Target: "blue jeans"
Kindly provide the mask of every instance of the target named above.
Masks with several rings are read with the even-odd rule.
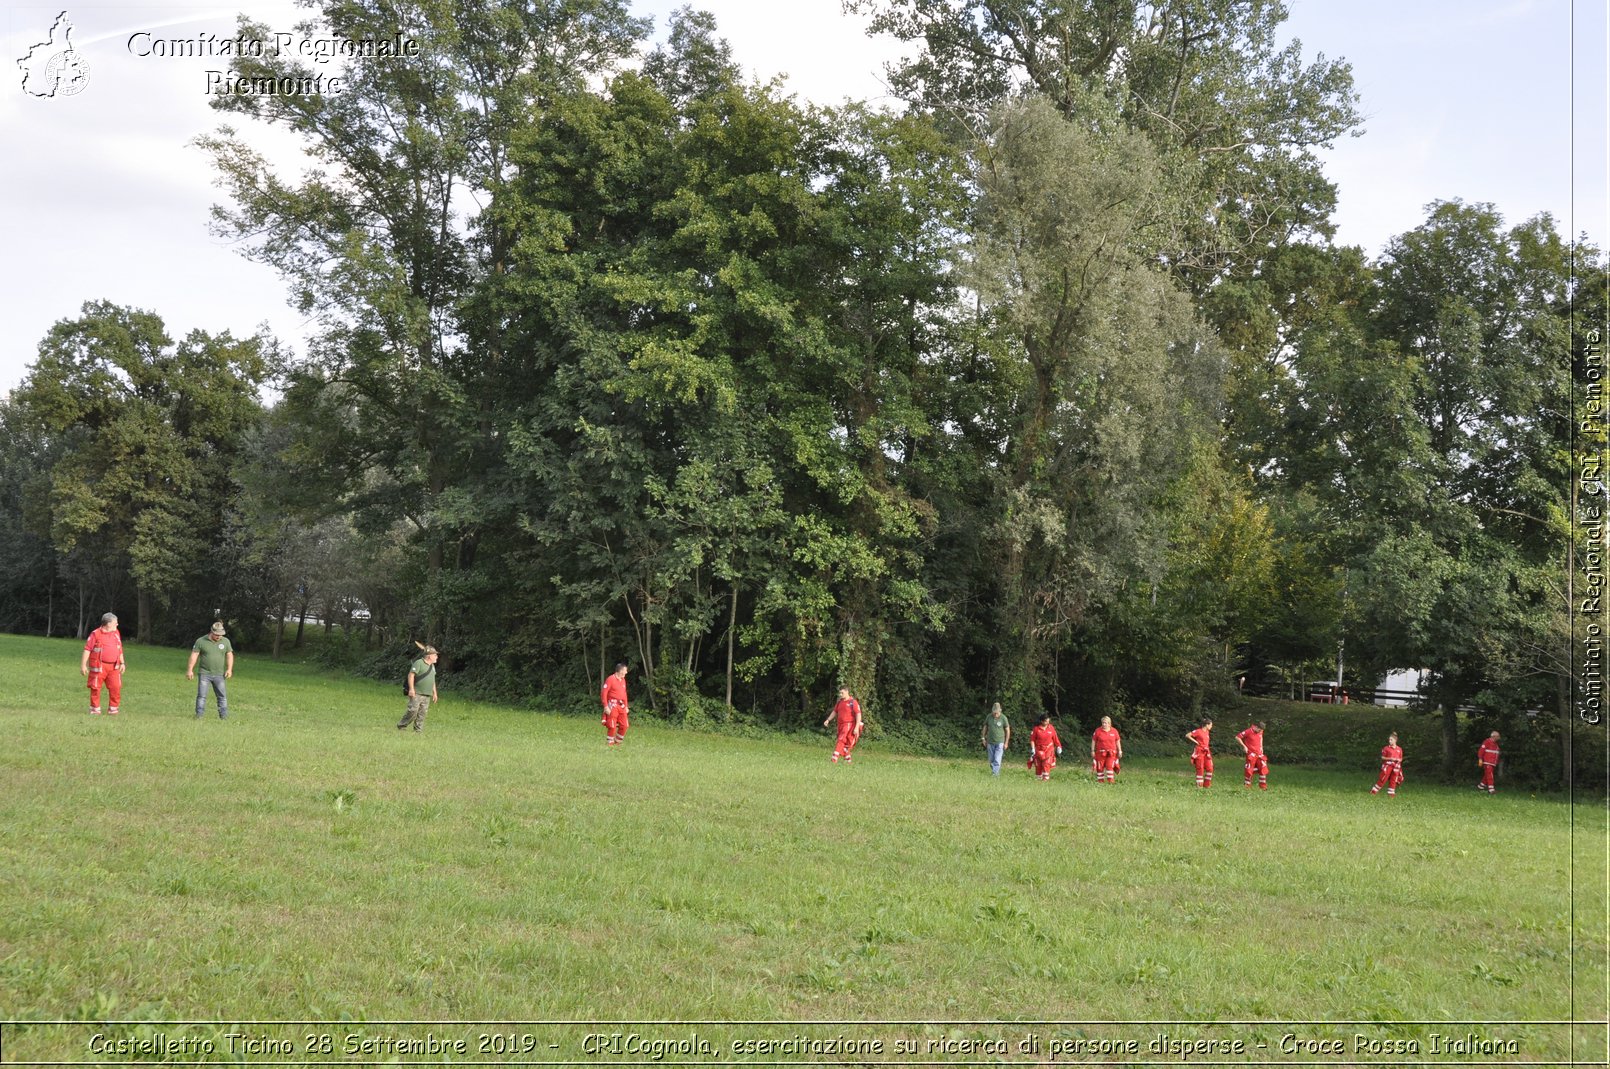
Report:
[[[993,775],[999,775],[1005,748],[1005,742],[998,744],[986,744],[992,772]]]
[[[216,696],[219,719],[227,718],[227,704],[226,681],[223,674],[202,674],[197,675],[198,685],[195,710],[195,717],[200,718],[204,715],[207,695],[207,688],[211,686]]]

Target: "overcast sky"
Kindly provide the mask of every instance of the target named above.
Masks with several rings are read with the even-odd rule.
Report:
[[[74,45],[88,67],[82,92],[47,99],[27,95],[16,60],[46,38],[62,6],[13,5],[0,12],[4,69],[14,72],[0,79],[0,205],[6,255],[0,267],[0,392],[18,385],[51,323],[75,316],[85,300],[102,299],[155,311],[175,338],[194,328],[250,334],[262,323],[299,350],[307,324],[286,304],[278,276],[207,233],[209,207],[218,199],[209,163],[189,142],[219,125],[207,102],[207,69],[224,67],[221,59],[136,57],[127,46],[131,34],[149,30],[159,37],[231,36],[240,10],[286,33],[305,13],[290,3],[275,0],[234,6],[191,4],[69,6]],[[1389,238],[1422,222],[1426,203],[1440,198],[1493,202],[1511,223],[1546,210],[1562,230],[1603,244],[1610,229],[1606,195],[1607,35],[1605,0],[1290,0],[1289,33],[1302,41],[1307,59],[1321,53],[1350,61],[1366,118],[1363,136],[1342,140],[1326,157],[1327,172],[1340,188],[1337,240],[1377,254]],[[839,0],[797,0],[785,5],[742,0],[706,0],[740,63],[758,78],[787,74],[789,89],[805,98],[887,100],[881,68],[898,51],[894,42],[867,39],[861,20],[841,14]],[[662,29],[674,2],[657,0],[636,6]],[[292,152],[293,144],[271,131],[253,134],[269,152]]]

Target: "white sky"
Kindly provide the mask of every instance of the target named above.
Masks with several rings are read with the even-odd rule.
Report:
[[[87,88],[76,96],[40,99],[25,94],[14,60],[44,38],[63,5],[13,4],[0,13],[0,219],[5,258],[0,267],[0,392],[20,384],[45,332],[57,320],[74,317],[85,300],[102,299],[155,311],[176,339],[193,328],[249,334],[262,324],[300,350],[307,324],[287,305],[278,276],[207,233],[210,206],[219,199],[208,162],[189,142],[216,127],[220,117],[206,106],[206,70],[226,66],[223,60],[135,57],[125,45],[130,34],[147,29],[168,37],[232,34],[240,10],[287,32],[305,13],[284,0],[235,4],[69,5],[75,46],[91,68]],[[1584,233],[1601,246],[1610,232],[1606,193],[1606,6],[1603,0],[1292,0],[1288,31],[1314,53],[1350,60],[1366,117],[1364,136],[1342,141],[1326,157],[1327,172],[1340,188],[1338,240],[1376,254],[1389,237],[1418,225],[1432,199],[1491,201],[1511,223],[1546,210],[1564,233]],[[704,0],[742,66],[762,79],[785,72],[790,90],[814,100],[887,99],[881,74],[896,44],[866,38],[861,20],[841,14],[839,0],[795,0],[787,5],[741,0]],[[673,0],[639,1],[635,8],[663,27]],[[266,130],[264,149],[291,151],[291,141]]]

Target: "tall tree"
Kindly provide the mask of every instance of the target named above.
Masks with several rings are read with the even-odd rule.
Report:
[[[1120,127],[1143,134],[1153,145],[1174,198],[1158,216],[1154,247],[1202,293],[1224,275],[1253,276],[1264,253],[1300,235],[1328,233],[1335,188],[1323,177],[1316,153],[1359,122],[1349,66],[1322,56],[1305,64],[1300,43],[1277,44],[1287,7],[1274,0],[849,0],[845,8],[873,15],[868,30],[920,44],[915,56],[891,66],[891,84],[906,100],[959,126],[980,132],[991,108],[1027,92],[1043,96],[1065,118],[1087,129]]]
[[[529,382],[509,373],[502,358],[505,309],[467,318],[463,310],[474,278],[504,271],[509,248],[498,219],[482,212],[507,176],[510,141],[554,95],[582,86],[632,53],[648,24],[628,16],[619,0],[468,5],[437,0],[331,0],[299,31],[309,36],[359,39],[401,37],[418,43],[418,54],[392,61],[354,61],[341,94],[236,95],[214,99],[216,108],[285,127],[299,137],[315,167],[296,181],[278,176],[245,136],[226,126],[200,144],[212,154],[232,204],[214,210],[221,234],[246,240],[246,253],[279,269],[302,308],[318,317],[319,333],[288,389],[288,401],[309,413],[308,476],[324,481],[335,504],[413,523],[428,559],[433,605],[450,606],[441,572],[475,556],[479,515],[476,495],[454,491],[496,466],[491,409]],[[312,67],[287,52],[273,57],[238,56],[233,72],[244,77],[311,78]],[[434,637],[450,621],[434,612],[426,631]],[[264,29],[242,20],[243,35],[258,36]]]
[[[243,341],[194,331],[175,346],[156,315],[100,302],[87,302],[78,319],[57,322],[41,343],[39,358],[15,396],[16,403],[49,434],[63,436],[68,444],[50,472],[50,535],[57,552],[67,555],[91,543],[126,560],[137,590],[137,639],[152,641],[154,603],[168,598],[192,571],[209,541],[220,536],[230,483],[230,467],[245,434],[260,412],[256,391],[270,370],[272,344],[257,336]]]
[[[1189,460],[1189,443],[1208,432],[1218,417],[1222,373],[1218,346],[1195,316],[1189,299],[1165,273],[1145,261],[1134,238],[1161,192],[1155,153],[1143,138],[1123,133],[1100,135],[1066,122],[1047,102],[1031,99],[997,114],[990,139],[977,148],[978,218],[972,270],[977,290],[1001,332],[992,359],[1011,368],[997,421],[1004,431],[998,525],[993,537],[1000,555],[1002,656],[1014,665],[1002,683],[1002,693],[1037,706],[1041,672],[1092,606],[1109,601],[1132,579],[1161,575],[1167,523],[1158,523],[1165,493]]]

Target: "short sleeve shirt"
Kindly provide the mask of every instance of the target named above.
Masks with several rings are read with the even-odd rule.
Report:
[[[430,695],[434,690],[435,667],[427,663],[424,659],[420,658],[413,662],[410,670],[415,677],[414,688],[416,695]]]
[[[193,650],[198,653],[197,667],[202,674],[211,675],[223,675],[227,668],[227,658],[233,651],[232,644],[227,637],[214,637],[210,633],[197,639],[193,646]]]
[[[985,725],[985,737],[989,745],[1001,745],[1005,743],[1009,724],[1008,720],[1004,715],[998,716],[991,715],[986,717]]]

